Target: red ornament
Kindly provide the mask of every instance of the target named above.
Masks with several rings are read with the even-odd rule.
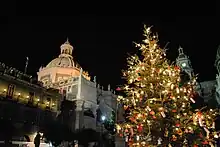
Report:
[[[142,132],[143,128],[141,125],[138,125],[137,128],[138,132]]]
[[[156,113],[154,111],[150,111],[150,114],[153,115]]]
[[[133,122],[135,119],[136,118],[132,117],[129,119]]]
[[[179,122],[177,125],[176,123],[176,127],[180,127],[180,126]]]
[[[199,111],[198,113],[197,111],[198,116],[201,117],[202,113]]]
[[[179,66],[175,66],[174,68],[175,70],[179,70],[180,69]]]
[[[204,144],[208,144],[210,143],[206,140],[203,142],[201,143],[203,144],[206,145]]]
[[[140,81],[141,79],[141,77],[138,77],[137,80]]]
[[[153,119],[156,119],[156,116],[152,116]]]
[[[174,110],[171,111],[174,112],[174,113],[178,111],[174,109]]]
[[[117,90],[115,91],[120,91],[122,89],[119,87],[115,89]]]

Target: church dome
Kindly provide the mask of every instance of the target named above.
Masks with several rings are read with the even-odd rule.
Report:
[[[62,44],[60,48],[61,48],[61,52],[58,58],[53,59],[46,67],[48,68],[55,67],[59,67],[72,68],[76,66],[73,60],[72,54],[73,48],[70,44],[67,38],[67,41],[63,44]]]
[[[54,59],[45,67],[49,68],[54,67],[75,67],[73,59],[69,57],[59,57]]]

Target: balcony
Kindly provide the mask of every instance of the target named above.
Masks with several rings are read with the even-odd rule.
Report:
[[[15,103],[15,104],[27,106],[33,108],[38,108],[42,110],[47,110],[52,112],[56,112],[56,108],[55,107],[57,104],[51,102],[46,100],[40,101],[40,99],[36,99],[36,98],[31,101],[29,97],[29,96],[24,97],[24,96],[19,95],[15,96],[15,95],[12,97],[8,97],[7,98],[6,93],[2,92],[4,93],[0,93],[0,102],[3,103],[1,102],[6,102]]]

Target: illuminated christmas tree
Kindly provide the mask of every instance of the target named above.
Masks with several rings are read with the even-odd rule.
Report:
[[[125,93],[125,97],[119,96],[118,99],[119,103],[123,104],[125,111],[125,121],[116,125],[118,134],[122,137],[125,137],[126,142],[132,147],[147,146],[170,146],[174,147],[195,146],[199,146],[203,145],[210,146],[215,143],[215,139],[219,137],[215,129],[215,124],[214,122],[217,115],[216,110],[209,109],[205,108],[193,110],[192,105],[191,104],[196,102],[196,92],[194,91],[196,82],[196,77],[188,81],[181,81],[181,71],[178,66],[169,63],[165,56],[165,50],[158,45],[158,38],[157,34],[153,34],[150,27],[144,27],[144,36],[145,38],[141,44],[136,44],[137,49],[138,47],[141,55],[135,55],[128,58],[128,70],[123,73],[127,80],[127,84],[120,90]]]

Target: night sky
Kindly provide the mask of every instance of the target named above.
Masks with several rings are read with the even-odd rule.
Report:
[[[46,66],[50,61],[58,56],[60,52],[60,45],[64,43],[67,37],[74,48],[73,55],[76,61],[93,76],[96,75],[99,83],[105,87],[109,83],[114,87],[122,83],[121,76],[121,69],[125,68],[127,53],[133,53],[137,50],[132,42],[140,42],[142,38],[143,25],[154,25],[153,30],[159,33],[160,43],[163,47],[169,41],[167,56],[169,60],[174,61],[178,54],[178,48],[180,44],[183,48],[185,53],[190,57],[195,73],[199,74],[200,81],[215,79],[216,70],[214,64],[217,49],[220,44],[220,29],[219,16],[181,16],[171,17],[127,16],[114,16],[80,15],[82,16],[62,17],[32,17],[8,17],[5,21],[0,23],[0,40],[1,48],[0,61],[19,70],[24,71],[26,56],[30,58],[28,69],[28,73],[35,76],[41,65]]]

